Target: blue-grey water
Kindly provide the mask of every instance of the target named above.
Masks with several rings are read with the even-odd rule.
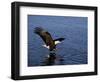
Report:
[[[35,15],[28,15],[28,66],[36,66],[53,65],[72,65],[85,64],[89,63],[87,62],[88,57],[87,39],[87,34],[88,28],[87,30],[88,18],[86,17],[79,17],[63,16],[51,16]],[[34,32],[34,28],[39,26],[43,28],[49,32],[52,35],[53,39],[64,37],[62,38],[66,38],[63,42],[57,45],[57,49],[55,53],[50,53],[48,49],[47,49],[42,46],[44,43],[42,39],[37,35]],[[55,56],[56,58],[52,60],[47,58],[48,54],[49,56],[50,54]]]

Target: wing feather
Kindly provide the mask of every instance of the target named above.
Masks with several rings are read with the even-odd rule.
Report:
[[[54,44],[55,45],[50,33],[45,30],[44,29],[40,27],[36,27],[35,29],[35,33],[39,35],[48,47],[49,46],[51,47],[49,48],[54,48]]]

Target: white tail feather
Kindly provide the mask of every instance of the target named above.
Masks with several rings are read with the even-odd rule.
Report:
[[[49,46],[43,45],[43,47],[47,48],[48,50],[49,48]]]

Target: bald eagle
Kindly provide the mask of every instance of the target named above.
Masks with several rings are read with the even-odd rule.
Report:
[[[40,36],[45,43],[45,45],[42,45],[47,48],[51,51],[52,51],[56,50],[56,46],[58,43],[62,43],[60,42],[62,41],[66,38],[63,38],[53,39],[50,33],[42,28],[43,27],[36,27],[34,31],[34,32]]]

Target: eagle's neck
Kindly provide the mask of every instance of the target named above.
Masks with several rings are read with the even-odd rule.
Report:
[[[55,41],[56,42],[54,42],[56,46],[58,44],[62,42],[58,41]]]

